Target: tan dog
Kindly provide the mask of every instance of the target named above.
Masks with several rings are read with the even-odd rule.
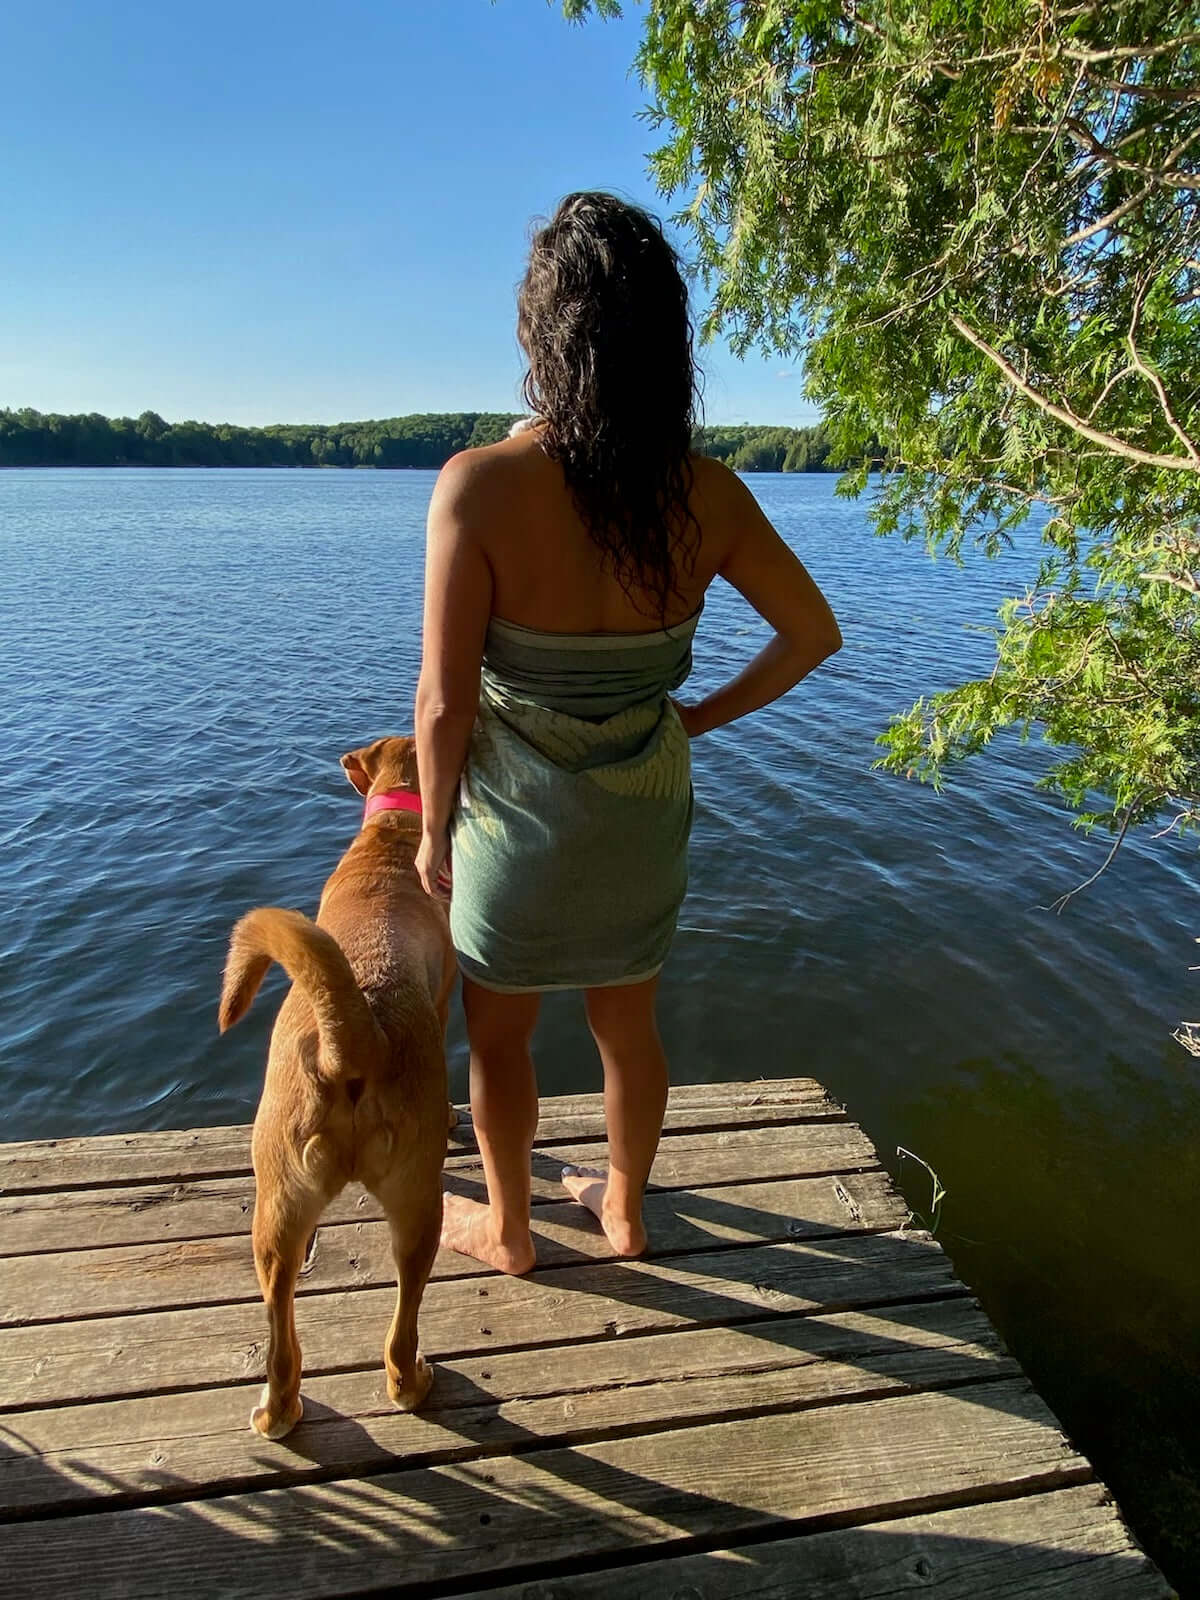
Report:
[[[324,887],[316,924],[298,912],[264,907],[247,913],[232,931],[219,1017],[222,1033],[244,1016],[272,960],[281,963],[293,981],[275,1023],[252,1145],[257,1194],[252,1230],[255,1264],[269,1319],[268,1380],[250,1425],[269,1438],[282,1438],[301,1419],[301,1353],[295,1328],[293,1292],[323,1207],[352,1179],[361,1182],[379,1201],[388,1217],[398,1275],[398,1299],[384,1351],[389,1396],[403,1410],[415,1409],[427,1395],[433,1375],[417,1348],[417,1312],[438,1246],[442,1214],[441,1169],[446,1148],[447,1092],[444,1033],[455,968],[445,903],[426,895],[412,867],[421,832],[414,742],[411,738],[385,738],[340,758],[350,781],[369,800],[362,828]]]

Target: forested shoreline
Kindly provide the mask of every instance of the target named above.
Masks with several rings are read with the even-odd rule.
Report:
[[[438,468],[458,450],[493,443],[506,435],[518,414],[481,413],[419,414],[388,419],[330,424],[281,424],[255,428],[190,420],[171,424],[150,410],[135,418],[108,418],[96,413],[65,415],[22,409],[0,409],[0,467],[305,467]],[[740,471],[831,471],[830,444],[824,427],[799,428],[743,425],[700,428],[695,447]]]

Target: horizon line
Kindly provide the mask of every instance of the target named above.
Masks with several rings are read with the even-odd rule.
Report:
[[[126,421],[136,423],[139,417],[148,413],[171,427],[193,423],[207,427],[226,427],[259,430],[290,427],[321,428],[360,426],[425,417],[497,416],[514,420],[534,415],[526,411],[475,409],[452,411],[417,411],[369,417],[348,418],[333,422],[310,420],[275,421],[264,423],[233,422],[227,419],[214,420],[193,416],[168,419],[152,407],[146,406],[138,413],[106,413],[98,411],[74,411],[42,410],[34,405],[0,405],[0,414],[18,415],[22,411],[30,411],[45,417],[100,417],[109,422]],[[826,418],[819,416],[808,422],[703,421],[696,424],[698,430],[717,428],[773,428],[810,429],[824,425]]]

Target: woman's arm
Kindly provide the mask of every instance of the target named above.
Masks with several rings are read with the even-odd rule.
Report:
[[[428,509],[422,663],[416,698],[415,726],[423,818],[422,843],[415,863],[424,888],[431,894],[448,849],[448,825],[478,706],[484,639],[491,611],[493,586],[491,569],[479,537],[476,510],[480,500],[480,467],[470,452],[450,459],[440,474]]]
[[[841,647],[842,637],[828,602],[804,567],[763,514],[752,494],[732,472],[722,468],[709,487],[718,526],[728,529],[726,550],[717,570],[775,630],[775,637],[728,683],[694,705],[676,707],[691,738],[738,719],[780,697]]]

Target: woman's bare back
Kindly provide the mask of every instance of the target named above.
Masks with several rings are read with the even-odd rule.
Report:
[[[641,632],[677,623],[695,612],[718,569],[725,542],[704,491],[716,463],[694,455],[692,509],[700,530],[694,564],[677,561],[676,588],[663,619],[653,597],[635,590],[631,596],[603,563],[601,552],[583,524],[558,465],[544,454],[532,428],[496,445],[472,452],[481,502],[487,507],[486,521],[477,531],[493,575],[493,614],[526,627],[566,633]]]

